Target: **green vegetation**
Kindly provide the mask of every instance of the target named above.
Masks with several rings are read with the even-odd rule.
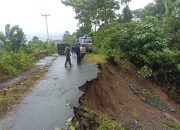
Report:
[[[86,58],[87,61],[93,64],[102,64],[106,63],[106,57],[104,55],[98,54],[86,54],[85,58]]]
[[[5,33],[1,32],[0,33],[0,82],[9,79],[9,78],[18,74],[28,69],[33,66],[36,61],[37,60],[44,57],[48,55],[50,55],[56,52],[56,45],[54,41],[46,42],[41,41],[37,36],[34,36],[32,40],[27,42],[26,39],[25,35],[23,31],[19,26],[15,26],[11,27],[8,23],[5,27]],[[47,70],[46,68],[39,70],[35,73],[30,76],[24,81],[14,86],[12,86],[8,89],[1,92],[0,95],[0,116],[1,116],[8,110],[11,105],[11,104],[15,104],[21,97],[23,93],[27,91],[29,87],[33,84],[35,80],[41,77]]]
[[[138,77],[142,79],[146,79],[151,76],[152,76],[152,70],[145,65],[146,66],[144,66],[140,69],[137,71]]]
[[[178,124],[172,120],[168,119],[167,119],[163,121],[163,123],[171,127],[171,129],[169,130],[179,130],[180,128],[180,124]]]
[[[95,0],[91,1],[87,0],[64,0],[63,2],[65,5],[73,7],[76,13],[76,18],[79,20],[80,26],[79,30],[77,30],[77,35],[83,33],[89,34],[93,38],[94,50],[95,53],[100,53],[100,55],[105,55],[105,57],[113,59],[117,64],[117,65],[123,69],[131,69],[131,66],[136,66],[137,70],[137,74],[139,78],[146,79],[150,79],[158,82],[165,83],[170,83],[173,87],[170,93],[178,96],[179,91],[180,81],[180,50],[179,46],[180,42],[180,1],[176,0],[155,0],[153,4],[152,2],[142,9],[131,11],[127,4],[132,0]],[[122,6],[120,5],[125,5],[122,11],[122,14],[117,14],[116,11]]]
[[[2,76],[0,77],[0,81],[4,80],[5,79],[10,76],[14,75],[23,71],[25,71],[25,70],[33,65],[33,62],[23,50],[21,50],[17,53],[13,52],[5,52],[1,53],[0,60],[0,73],[1,75],[5,75],[7,76]]]
[[[140,76],[143,77],[153,76],[157,80],[166,81],[176,83],[179,77],[175,76],[172,79],[172,76],[180,72],[178,71],[177,66],[179,62],[179,50],[172,49],[170,46],[169,36],[163,33],[163,28],[161,24],[157,19],[153,17],[149,17],[142,21],[127,23],[120,23],[116,21],[109,25],[103,28],[97,32],[94,38],[95,47],[100,48],[99,51],[104,54],[108,56],[113,56],[118,64],[122,60],[127,59],[130,61],[140,69],[139,72],[142,72],[142,69],[145,69],[149,71],[148,73],[140,73],[145,75]],[[107,34],[105,38],[103,35],[104,33]]]
[[[68,6],[72,6],[75,10],[76,14],[76,17],[79,21],[80,26],[78,32],[77,30],[77,35],[82,36],[90,32],[92,27],[94,27],[96,31],[96,27],[99,26],[100,22],[101,21],[107,24],[111,21],[116,17],[114,11],[119,9],[120,7],[118,1],[119,0],[72,0],[62,0],[63,3]]]
[[[76,36],[74,32],[72,35],[71,35],[69,31],[65,31],[64,35],[63,36],[62,43],[66,44],[71,45],[75,44],[76,40]]]
[[[120,124],[116,122],[111,120],[105,116],[100,116],[99,119],[99,124],[100,124],[98,128],[96,129],[99,130],[125,130]]]
[[[1,31],[0,41],[1,40],[3,44],[2,43],[2,48],[3,46],[4,50],[9,51],[18,52],[21,47],[25,45],[26,39],[25,35],[23,31],[18,25],[14,26],[11,29],[10,24],[7,24],[5,27],[5,33],[4,35]]]
[[[35,61],[48,55],[50,55],[56,52],[56,46],[55,42],[51,41],[49,43],[41,41],[38,37],[34,36],[32,40],[28,42],[27,43],[25,35],[22,29],[18,26],[13,26],[12,29],[8,23],[5,27],[5,34],[2,32],[0,32],[0,77],[0,81],[2,81],[6,80],[11,77],[16,75],[26,70],[34,65]]]
[[[71,118],[66,121],[66,124],[68,128],[68,130],[99,130],[125,130],[125,128],[123,128],[121,124],[117,122],[112,120],[106,116],[98,112],[93,111],[83,107],[78,107],[80,108],[74,108],[78,110],[75,111],[77,117],[81,119],[77,121],[76,119]],[[54,129],[57,130],[64,130],[62,129]]]
[[[25,48],[25,50],[29,55],[29,56],[35,60],[39,59],[52,54],[56,53],[57,52],[56,48],[57,49],[56,45],[54,41],[50,41],[48,44],[48,42],[44,42],[40,40],[39,39],[38,37],[34,36],[32,40],[28,42],[28,43]]]
[[[18,102],[18,100],[22,97],[23,93],[27,91],[30,86],[31,88],[32,84],[34,84],[37,79],[41,78],[44,73],[47,72],[47,68],[44,68],[37,71],[37,72],[31,75],[24,81],[14,86],[12,86],[8,89],[3,91],[3,92],[0,93],[0,116],[3,116],[7,110],[8,110],[10,106]]]

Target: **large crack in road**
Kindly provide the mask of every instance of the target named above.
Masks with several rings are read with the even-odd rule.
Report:
[[[78,87],[86,83],[86,81],[90,81],[93,79],[97,78],[99,71],[95,65],[91,65],[85,62],[80,66],[76,66],[76,56],[72,57],[72,62],[74,66],[71,68],[64,68],[65,56],[59,56],[53,63],[49,68],[49,70],[42,80],[38,81],[36,87],[32,88],[32,92],[28,95],[26,97],[19,106],[18,110],[12,114],[7,116],[3,121],[0,121],[2,123],[1,130],[6,130],[8,124],[10,130],[52,130],[55,128],[61,128],[65,127],[65,121],[73,116],[73,108],[68,106],[79,106],[78,102],[79,98],[83,93]],[[70,103],[72,105],[66,105]]]

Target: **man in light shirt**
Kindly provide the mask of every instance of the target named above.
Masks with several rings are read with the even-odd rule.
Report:
[[[81,45],[80,50],[82,60],[83,58],[84,60],[85,53],[86,55],[86,49],[85,45]]]

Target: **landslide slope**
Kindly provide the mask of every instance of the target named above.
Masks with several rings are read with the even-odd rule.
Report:
[[[180,106],[171,101],[165,93],[156,85],[147,81],[140,80],[136,76],[132,74],[128,74],[120,73],[116,66],[112,65],[107,65],[103,70],[101,75],[98,80],[92,82],[86,91],[86,96],[84,106],[90,108],[90,109],[99,111],[110,117],[112,119],[114,119],[122,123],[127,124],[130,122],[134,121],[137,126],[137,130],[139,128],[146,130],[166,130],[170,127],[163,123],[166,119],[170,119],[179,124],[180,116]]]

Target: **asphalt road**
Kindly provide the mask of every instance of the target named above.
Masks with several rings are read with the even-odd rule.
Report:
[[[28,95],[25,98],[19,106],[19,109],[15,113],[10,116],[12,117],[7,117],[0,121],[2,126],[1,130],[8,130],[6,129],[15,130],[53,130],[56,128],[61,128],[65,127],[65,121],[73,116],[73,110],[71,106],[78,106],[78,100],[82,93],[77,87],[84,85],[86,81],[89,81],[97,77],[98,70],[95,65],[91,65],[85,62],[83,62],[81,66],[76,66],[76,57],[72,55],[72,61],[73,67],[64,68],[65,56],[60,56],[56,58],[56,59],[50,67],[48,72],[43,79],[38,82],[34,88],[33,86],[32,92]]]

